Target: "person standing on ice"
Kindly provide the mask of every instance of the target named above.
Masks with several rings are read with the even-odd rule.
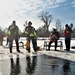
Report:
[[[12,48],[13,40],[15,40],[16,44],[17,53],[18,52],[20,52],[19,47],[19,43],[18,43],[20,36],[20,32],[18,26],[16,25],[16,21],[13,21],[11,25],[8,27],[8,31],[7,36],[9,40],[9,45],[10,53],[12,53]]]
[[[70,49],[71,37],[72,30],[70,26],[67,24],[66,23],[65,28],[63,32],[63,34],[65,38],[65,43],[66,49],[64,50],[69,51],[70,51]]]
[[[27,39],[29,42],[30,44],[30,40],[32,40],[32,44],[33,46],[34,52],[37,52],[37,40],[36,42],[37,35],[35,29],[32,25],[32,22],[30,21],[29,20],[28,25],[27,27],[26,25],[25,32]],[[28,50],[27,48],[28,52],[30,52],[30,46]]]

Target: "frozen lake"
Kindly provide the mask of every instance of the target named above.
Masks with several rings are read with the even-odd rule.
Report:
[[[47,40],[50,41],[48,39],[50,38],[44,38],[40,37],[42,38],[37,38],[40,40],[37,40],[37,45],[41,47],[42,49],[43,47],[45,39],[47,42]],[[21,37],[19,41],[21,42],[21,40],[24,44],[25,46],[26,42],[26,38],[22,37]],[[71,46],[75,46],[75,38],[72,38],[71,42]],[[63,43],[63,49],[65,49],[65,47],[64,38],[60,38],[59,41],[61,40]],[[4,38],[3,44],[5,47],[6,43],[6,38]],[[33,50],[32,47],[32,41],[31,44],[31,50]],[[14,40],[13,43],[15,43]]]
[[[22,57],[18,55],[14,55],[14,58],[12,55],[9,59],[3,60],[1,60],[0,63],[0,75],[75,75],[75,62],[61,59],[56,58],[44,55],[34,56],[28,56]]]
[[[37,55],[32,56],[23,54],[15,55],[17,54],[11,55],[12,54],[6,55],[4,55],[0,54],[0,59],[1,57],[0,62],[0,75],[75,75],[75,61],[70,61],[68,60],[55,57],[48,56],[43,54],[40,54],[36,56]],[[44,41],[45,40],[37,40],[38,46],[43,47]],[[26,42],[26,38],[20,38],[20,41],[24,42],[25,45]],[[74,46],[75,44],[75,40],[71,40],[71,46]],[[63,42],[63,48],[65,48],[64,39],[64,38],[59,39]],[[4,41],[3,44],[6,45],[6,41]],[[7,58],[3,59],[1,59],[5,56]],[[32,47],[32,43],[31,46],[31,50],[33,50]],[[47,38],[43,38],[47,40],[49,39]],[[3,39],[6,40],[6,38]],[[41,37],[40,39],[42,39]]]

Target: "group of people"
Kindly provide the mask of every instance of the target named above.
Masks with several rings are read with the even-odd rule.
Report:
[[[19,41],[18,43],[20,36],[20,31],[17,25],[16,26],[16,21],[13,21],[11,25],[8,27],[7,40],[7,45],[9,41],[9,45],[10,53],[12,53],[12,48],[13,40],[15,40],[17,52],[20,52],[19,47]],[[27,25],[25,29],[25,34],[27,38],[27,42],[28,40],[29,44],[31,39],[32,40],[33,48],[36,53],[39,48],[37,45],[37,40],[36,42],[37,36],[37,34],[35,29],[32,25],[32,22],[30,20],[28,23],[28,27]],[[30,44],[29,47],[27,49],[29,53],[30,51]]]
[[[69,51],[70,51],[71,36],[72,30],[70,26],[67,24],[66,23],[63,33],[64,38],[65,36],[65,43],[66,49],[64,50]],[[55,42],[55,51],[59,51],[57,49],[57,44],[60,37],[60,34],[54,27],[53,30],[50,35],[51,38],[50,39],[49,46],[48,44],[48,49],[47,50],[49,51],[52,43]]]
[[[9,49],[11,54],[12,52],[12,48],[13,40],[15,40],[16,44],[17,53],[18,52],[20,52],[19,47],[19,41],[18,43],[20,36],[20,31],[17,25],[16,26],[16,21],[13,21],[11,25],[8,27],[7,40],[7,45],[9,41]],[[33,48],[36,53],[39,48],[37,45],[37,33],[35,29],[32,25],[32,23],[30,20],[28,23],[28,27],[27,25],[25,29],[25,34],[27,38],[27,40],[29,43],[30,44],[30,40],[32,40]],[[65,28],[63,33],[65,37],[65,41],[66,49],[65,50],[69,51],[70,50],[70,46],[71,34],[72,31],[68,24],[67,25],[66,23]],[[54,28],[53,29],[53,30],[51,34],[50,35],[51,38],[48,46],[48,50],[50,50],[51,45],[54,41],[55,43],[55,51],[57,51],[57,46],[58,40],[60,37],[60,35],[58,31]],[[27,49],[28,52],[30,52],[30,45],[29,46]]]

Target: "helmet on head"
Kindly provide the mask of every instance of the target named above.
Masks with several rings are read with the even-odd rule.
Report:
[[[13,19],[13,23],[16,23],[15,19],[14,21]]]
[[[65,27],[68,27],[68,24],[66,24]]]
[[[29,20],[28,25],[32,25],[32,22],[30,21]]]
[[[56,28],[53,28],[53,31],[56,31]]]

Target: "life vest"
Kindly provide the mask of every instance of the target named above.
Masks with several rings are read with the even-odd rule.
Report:
[[[36,36],[35,28],[31,26],[27,26],[29,27],[26,27],[25,31],[25,35],[26,34],[29,36]]]
[[[69,28],[65,28],[64,32],[64,36],[71,36],[71,33]]]
[[[7,34],[12,36],[16,36],[20,35],[20,33],[19,29],[16,25],[12,25],[10,26],[9,26]]]
[[[54,42],[59,39],[60,35],[58,31],[54,31],[50,34],[51,36],[51,40],[50,41]]]
[[[57,39],[57,37],[54,33],[51,37],[51,40],[49,41],[55,42]]]

